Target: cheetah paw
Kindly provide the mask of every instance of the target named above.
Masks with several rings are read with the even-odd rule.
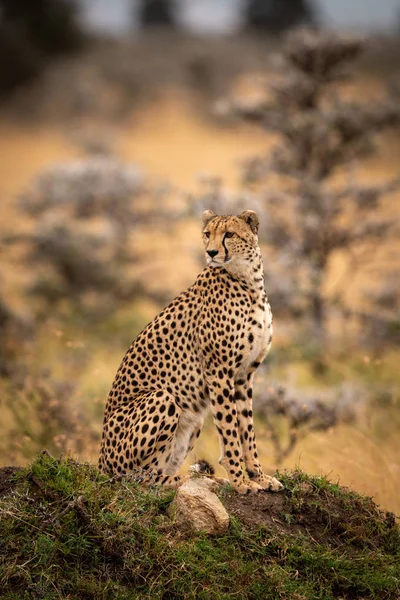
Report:
[[[250,482],[250,487],[252,492],[264,492],[268,491],[279,492],[283,490],[284,486],[277,479],[272,477],[268,477],[268,480],[261,483],[255,482],[254,481]]]
[[[249,494],[253,491],[256,491],[255,486],[254,488],[253,482],[249,484],[242,482],[244,483],[233,483],[231,484],[234,489],[237,493],[241,495],[245,495]],[[259,484],[255,484],[256,486]]]
[[[283,484],[280,481],[273,477],[266,476],[267,481],[267,485],[264,489],[275,492],[279,492],[283,490],[284,488]]]
[[[249,483],[245,482],[247,483],[232,484],[236,492],[242,495],[244,495],[252,493],[256,493],[265,491],[264,487],[258,483],[251,481]]]
[[[279,482],[276,478],[266,475],[263,473],[256,478],[252,479],[252,483],[254,483],[260,487],[264,491],[271,491],[276,492],[283,491],[284,487],[281,482]]]
[[[265,491],[265,488],[257,482],[251,481],[249,485],[251,491],[257,493]]]

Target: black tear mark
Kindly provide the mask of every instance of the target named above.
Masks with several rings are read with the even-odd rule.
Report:
[[[225,262],[228,258],[228,251],[225,244],[225,234],[222,241],[222,244],[225,250]]]

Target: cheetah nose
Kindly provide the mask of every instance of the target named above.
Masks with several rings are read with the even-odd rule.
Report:
[[[212,258],[216,256],[218,254],[218,250],[207,250],[208,255]]]

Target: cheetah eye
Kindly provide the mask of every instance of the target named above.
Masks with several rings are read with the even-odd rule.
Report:
[[[226,232],[225,235],[226,238],[231,238],[235,235],[234,232]]]
[[[210,237],[210,232],[207,231],[202,233],[208,238]]]

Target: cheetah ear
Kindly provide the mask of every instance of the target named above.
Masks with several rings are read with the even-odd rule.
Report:
[[[251,210],[247,210],[238,215],[238,216],[246,222],[250,227],[253,233],[257,235],[259,226],[259,220],[257,215],[255,211]]]
[[[203,223],[204,226],[208,224],[211,220],[217,216],[212,210],[205,210],[202,215],[202,219]]]

